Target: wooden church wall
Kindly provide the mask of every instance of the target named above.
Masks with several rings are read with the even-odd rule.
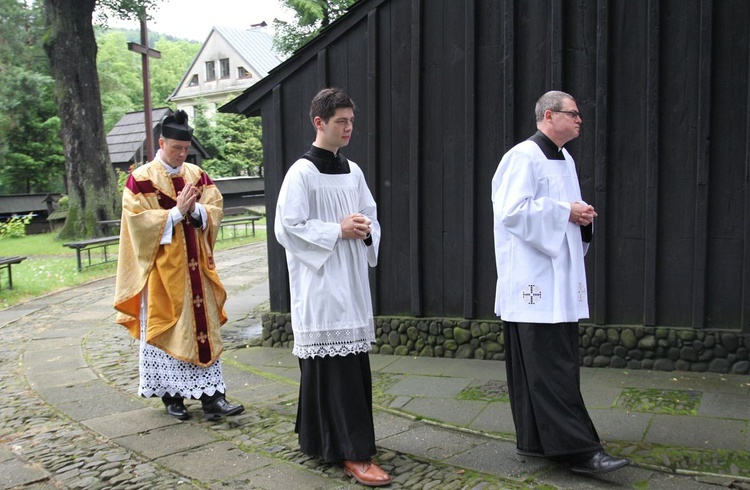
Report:
[[[750,3],[743,0],[508,0],[392,0],[364,2],[375,7],[351,22],[344,34],[332,37],[291,76],[286,77],[260,101],[263,120],[269,226],[284,173],[315,137],[308,115],[310,99],[324,85],[344,88],[356,103],[354,136],[344,153],[363,168],[378,205],[383,234],[379,265],[372,273],[375,314],[493,319],[495,280],[490,181],[503,152],[535,132],[533,105],[546,90],[559,89],[575,96],[583,116],[583,134],[568,146],[578,164],[584,198],[598,209],[593,246],[587,257],[591,321],[598,324],[658,325],[750,331],[750,202],[749,45]],[[272,310],[288,311],[288,282],[283,251],[269,234]]]

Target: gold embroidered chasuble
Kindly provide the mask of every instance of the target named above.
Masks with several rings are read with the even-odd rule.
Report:
[[[228,320],[224,308],[226,292],[218,277],[214,261],[213,252],[219,224],[223,216],[223,198],[207,174],[198,166],[184,162],[180,173],[169,175],[159,159],[133,170],[123,191],[121,228],[114,307],[118,312],[116,321],[127,328],[132,337],[140,338],[141,293],[147,288],[146,341],[178,359],[201,366],[208,366],[218,359],[223,349],[219,328]],[[198,190],[200,203],[205,207],[208,221],[204,230],[191,224],[189,215],[174,225],[171,243],[160,245],[169,214],[186,182],[192,182]]]

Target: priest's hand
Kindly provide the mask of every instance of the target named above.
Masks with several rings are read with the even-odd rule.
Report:
[[[192,183],[188,182],[184,186],[183,190],[178,193],[176,204],[181,214],[185,216],[188,211],[192,213],[195,209],[195,203],[198,197],[197,190]]]
[[[569,220],[571,222],[583,226],[587,226],[593,222],[594,217],[598,216],[594,209],[594,207],[580,202],[570,202],[571,208]]]
[[[341,221],[340,226],[341,224],[342,238],[345,239],[364,239],[371,233],[371,221],[362,214],[356,213],[348,216]]]

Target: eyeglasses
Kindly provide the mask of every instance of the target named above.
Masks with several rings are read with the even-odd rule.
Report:
[[[581,118],[582,120],[581,114],[577,111],[570,111],[554,110],[550,110],[553,112],[562,113],[566,114],[575,120],[576,119]]]

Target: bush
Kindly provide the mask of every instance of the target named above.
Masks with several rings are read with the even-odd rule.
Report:
[[[28,215],[22,216],[14,215],[4,222],[0,223],[0,238],[18,238],[26,236],[26,227],[31,221],[33,217],[33,213],[29,213]]]

